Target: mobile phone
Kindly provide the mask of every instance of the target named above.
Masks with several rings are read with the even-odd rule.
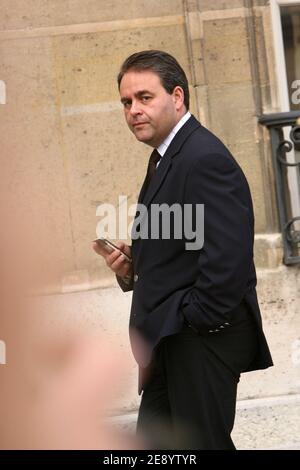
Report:
[[[132,258],[127,255],[126,253],[113,243],[109,240],[105,238],[102,237],[94,240],[93,241],[98,243],[99,245],[104,246],[107,250],[109,252],[116,250],[120,251],[124,256],[128,262],[132,262]]]

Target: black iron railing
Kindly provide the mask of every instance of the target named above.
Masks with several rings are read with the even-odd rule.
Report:
[[[288,265],[300,263],[300,213],[294,214],[292,207],[292,200],[299,198],[300,178],[300,111],[292,111],[294,112],[278,113],[263,115],[259,118],[259,123],[266,126],[270,132],[273,164],[276,183],[276,190],[280,224],[283,238],[284,258],[284,263]],[[288,179],[288,170],[294,166],[296,170],[295,187],[292,191],[297,191],[297,194],[292,194]],[[294,149],[295,155],[295,161],[289,161],[286,155]],[[288,141],[284,132],[284,128],[290,128]]]

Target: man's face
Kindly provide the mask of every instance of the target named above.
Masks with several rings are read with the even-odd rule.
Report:
[[[182,95],[180,87],[176,87],[171,95],[167,93],[161,83],[159,76],[155,73],[151,71],[127,71],[121,80],[120,89],[121,102],[123,103],[125,116],[128,126],[138,140],[153,147],[158,147],[168,135],[172,129],[180,119],[182,114]]]

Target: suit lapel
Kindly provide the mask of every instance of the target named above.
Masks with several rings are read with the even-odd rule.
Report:
[[[177,133],[168,148],[166,152],[162,158],[160,163],[149,185],[148,189],[145,194],[145,181],[141,191],[141,200],[138,202],[142,202],[147,208],[159,189],[163,182],[167,174],[171,168],[173,159],[179,152],[183,144],[188,137],[200,124],[192,115],[188,120]]]
[[[147,190],[145,185],[146,181],[146,177],[143,183],[138,199],[138,204],[142,204],[148,208],[150,204],[166,177],[172,166],[172,162],[174,157],[178,154],[181,148],[185,141],[193,131],[197,128],[201,126],[198,120],[192,115],[187,122],[182,126],[175,136],[168,148],[166,152],[161,160],[159,165],[154,175],[151,180]],[[144,217],[138,222],[142,224]],[[135,219],[137,216],[136,212]]]

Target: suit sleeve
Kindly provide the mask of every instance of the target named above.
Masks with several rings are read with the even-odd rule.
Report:
[[[204,204],[204,245],[199,251],[197,267],[197,277],[191,289],[186,292],[181,303],[181,311],[188,322],[198,329],[222,325],[229,320],[230,312],[239,305],[245,293],[253,256],[253,217],[251,197],[247,181],[242,171],[235,161],[227,155],[217,154],[209,154],[198,159],[196,164],[191,167],[187,177],[184,203],[194,204]]]

